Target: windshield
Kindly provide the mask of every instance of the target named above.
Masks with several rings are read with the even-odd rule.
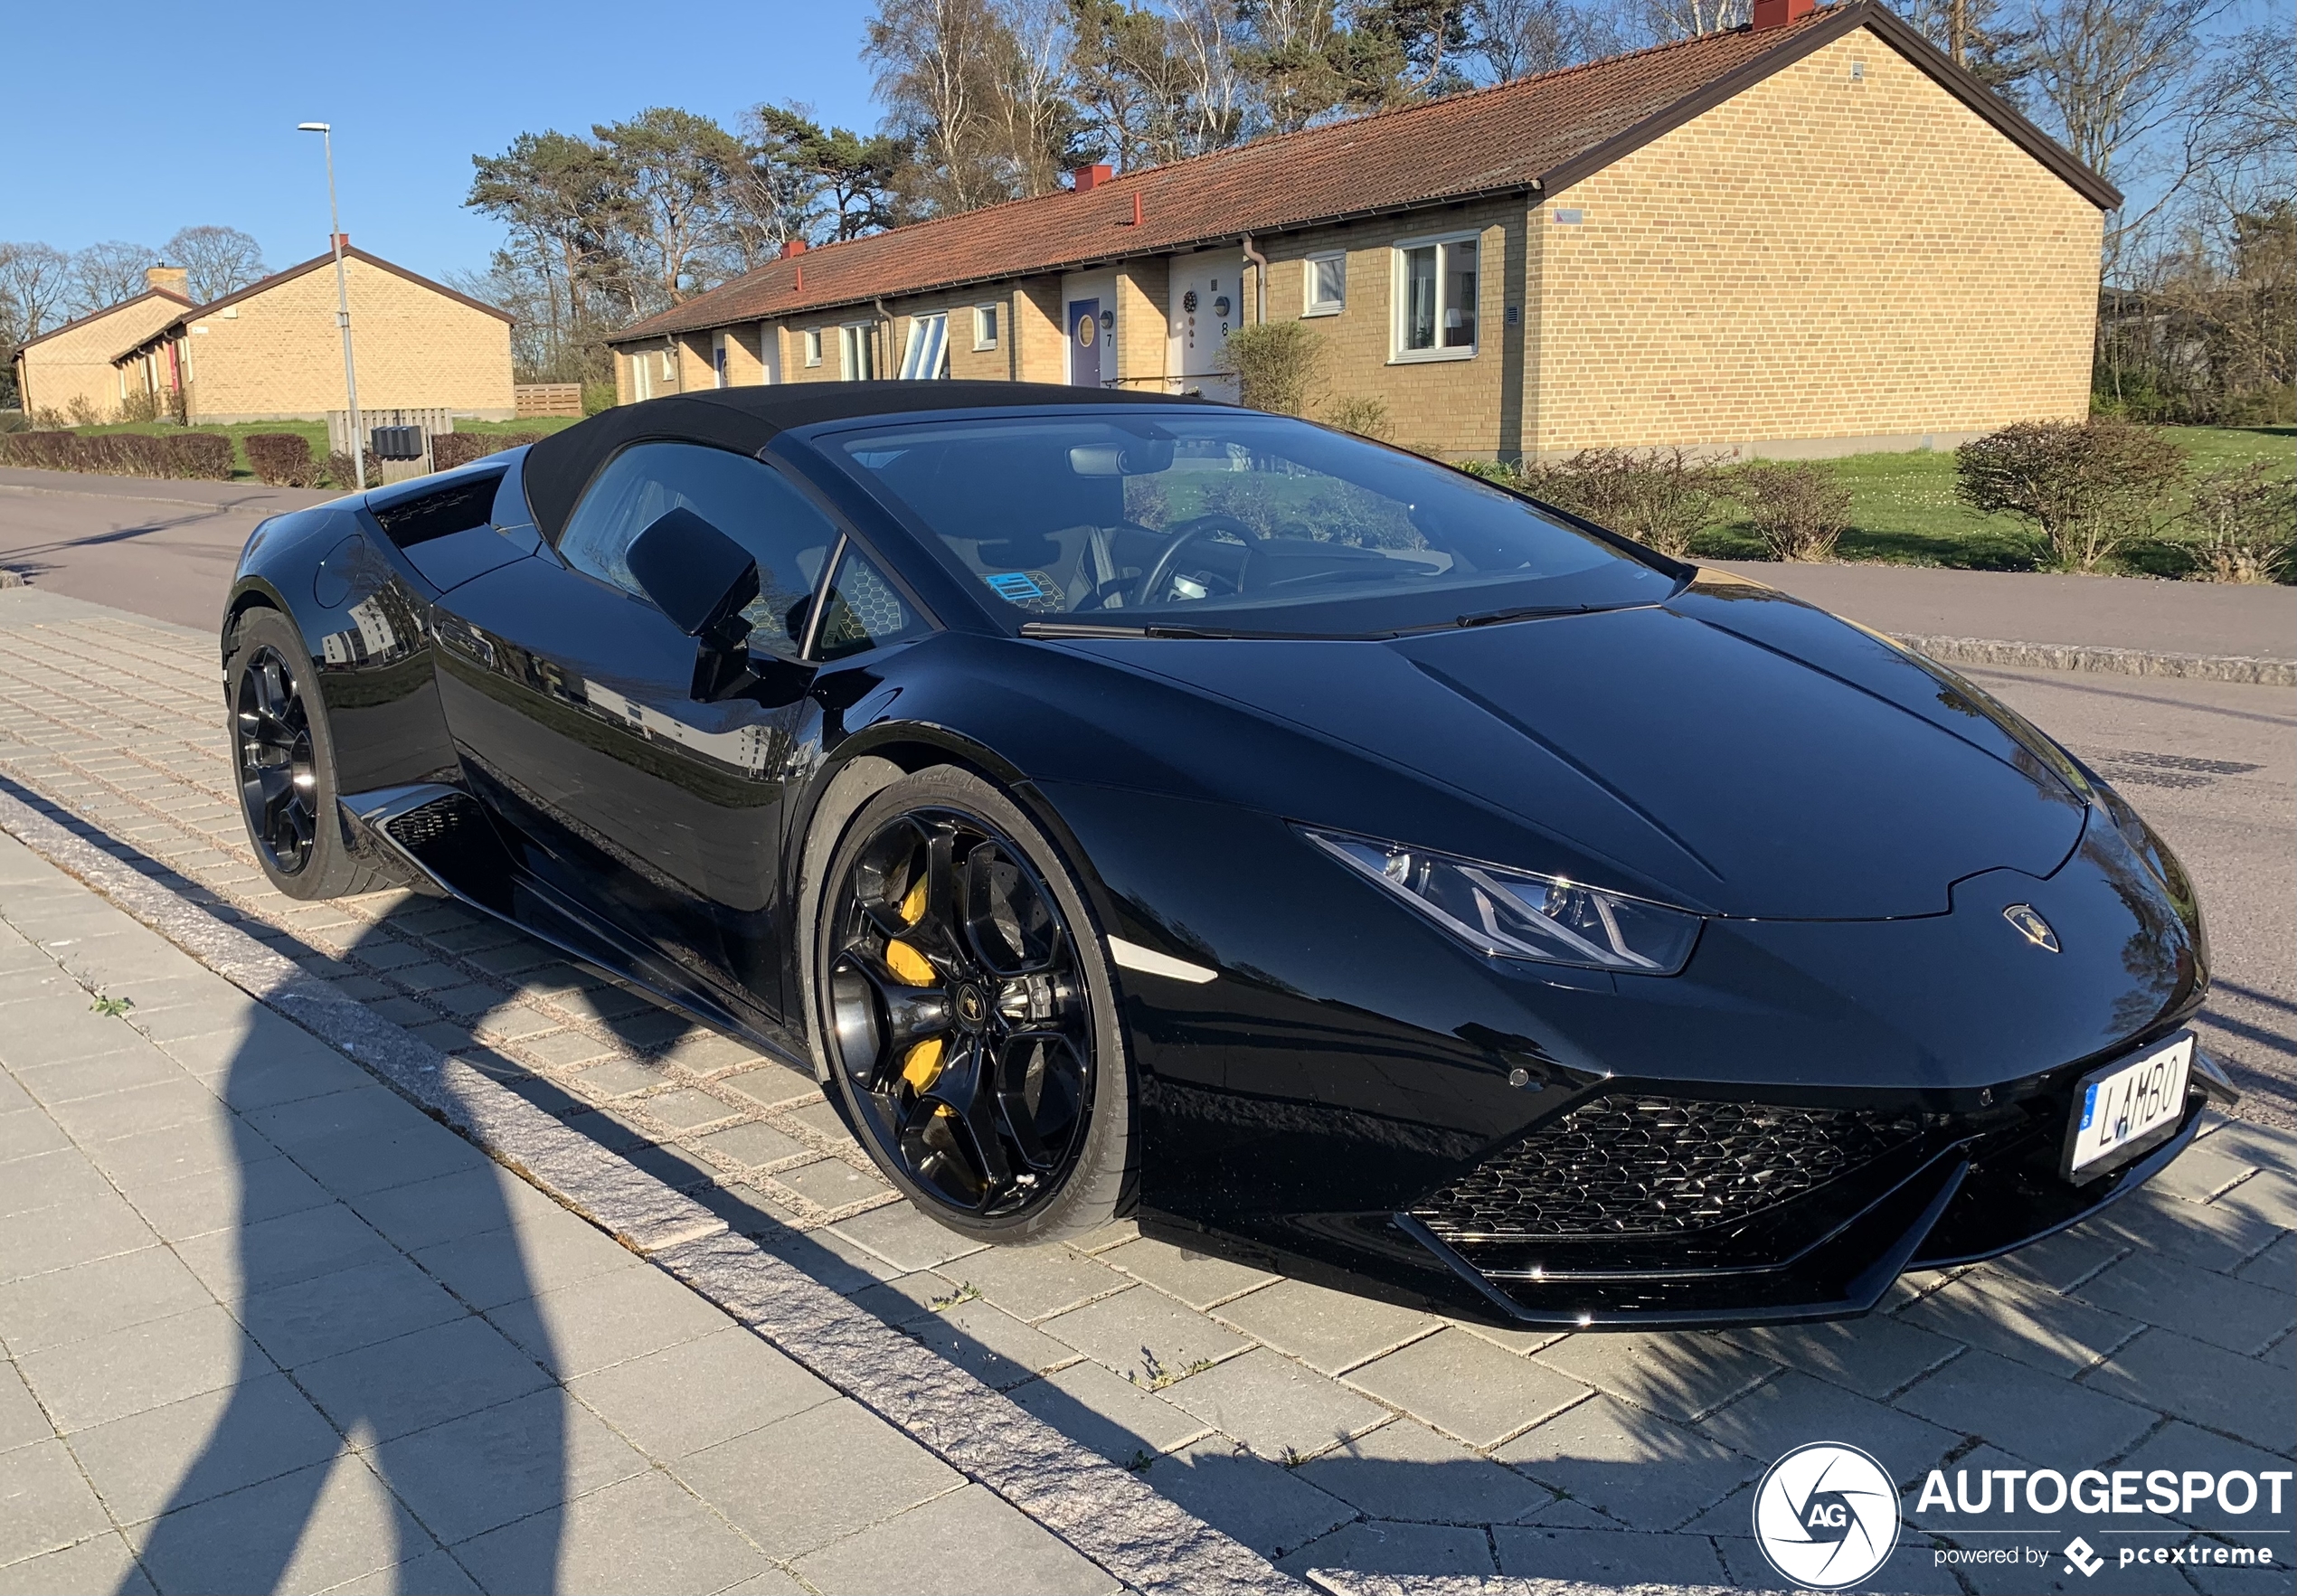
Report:
[[[1674,579],[1516,497],[1411,455],[1294,420],[1246,411],[1190,409],[917,422],[837,435],[831,441],[856,475],[928,532],[945,555],[1017,624],[1302,635],[1366,635],[1544,612],[1658,602],[1672,592]]]

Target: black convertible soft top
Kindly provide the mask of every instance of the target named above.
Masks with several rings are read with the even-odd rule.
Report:
[[[782,430],[828,420],[965,409],[1070,405],[1189,404],[1211,402],[1168,394],[1024,382],[937,380],[805,383],[709,390],[616,407],[534,443],[525,463],[525,491],[539,531],[554,543],[584,488],[606,461],[629,444],[648,440],[688,440],[754,453]]]

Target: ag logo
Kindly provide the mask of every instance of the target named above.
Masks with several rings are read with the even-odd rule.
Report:
[[[1899,1533],[1898,1495],[1888,1475],[1871,1456],[1853,1447],[1813,1442],[1791,1451],[1772,1465],[1756,1488],[1753,1525],[1759,1545],[1774,1568],[1791,1582],[1811,1589],[1835,1590],[1863,1581],[1888,1560]]]

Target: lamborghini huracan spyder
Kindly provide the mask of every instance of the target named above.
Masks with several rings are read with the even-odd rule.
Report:
[[[2118,794],[2047,737],[1949,670],[1764,586],[1674,560],[1468,474],[1299,420],[1170,397],[1012,384],[917,382],[731,389],[619,407],[522,450],[265,522],[246,547],[222,628],[228,707],[250,837],[279,889],[317,899],[409,881],[494,913],[686,1015],[811,1068],[867,1154],[917,1207],[969,1237],[1016,1243],[1081,1233],[1130,1213],[1148,1232],[1282,1271],[1472,1317],[1555,1326],[1689,1326],[1835,1317],[1869,1309],[1901,1271],[1996,1255],[2074,1222],[2160,1171],[2232,1089],[2186,1029],[2208,981],[2200,914],[2180,865]]]

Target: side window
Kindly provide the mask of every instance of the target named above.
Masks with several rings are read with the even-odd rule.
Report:
[[[614,458],[585,494],[570,518],[557,546],[570,567],[643,597],[627,565],[627,549],[640,532],[670,509],[687,508],[744,546],[759,562],[761,596],[743,612],[751,624],[752,647],[794,658],[805,619],[799,608],[811,593],[837,534],[828,519],[772,467],[746,456],[697,445],[653,442],[634,446]]]
[[[833,660],[924,634],[929,629],[874,562],[849,546],[832,580],[815,643],[816,658]]]

